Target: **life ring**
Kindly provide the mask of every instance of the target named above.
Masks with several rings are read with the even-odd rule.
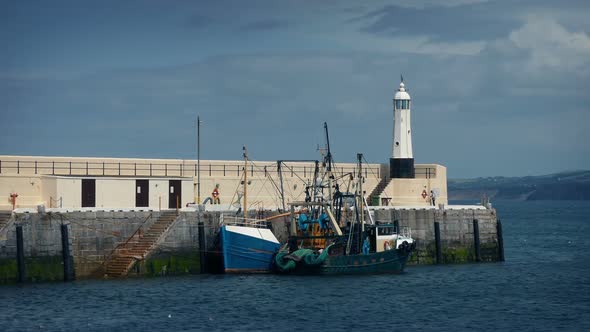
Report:
[[[421,196],[425,199],[427,196],[428,195],[426,190],[423,190]]]
[[[385,241],[384,244],[384,250],[386,251],[391,249],[391,245],[390,245],[389,241]]]

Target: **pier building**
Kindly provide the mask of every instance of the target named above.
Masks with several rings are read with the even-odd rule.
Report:
[[[59,208],[76,209],[80,208],[131,209],[137,208],[162,209],[180,207],[199,201],[197,160],[66,157],[20,156],[0,155],[0,210],[12,210],[14,200],[14,208],[35,208],[41,204],[46,208]],[[446,168],[435,164],[415,164],[414,179],[390,179],[387,165],[371,164],[363,166],[364,188],[373,205],[411,205],[422,206],[431,204],[429,197],[423,197],[423,192],[438,188],[442,194],[437,201],[446,204]],[[241,196],[244,162],[237,160],[200,160],[201,202],[205,201],[218,186],[222,205],[239,205]],[[278,189],[279,179],[277,162],[267,161],[254,161],[248,165],[249,197],[249,209],[276,209],[282,206]],[[305,199],[305,183],[311,183],[315,164],[306,162],[288,162],[282,168],[286,202]],[[357,173],[357,165],[353,163],[336,163],[334,169],[336,177]],[[340,188],[349,187],[344,176]]]

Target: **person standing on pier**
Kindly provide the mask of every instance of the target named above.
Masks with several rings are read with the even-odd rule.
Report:
[[[435,199],[436,201],[436,195],[434,191],[432,190],[431,189],[430,194],[432,205],[432,206],[436,206]]]
[[[218,187],[219,189],[219,184],[216,184],[216,185],[212,193],[212,198],[213,202],[211,203],[216,204],[220,204],[219,192]]]

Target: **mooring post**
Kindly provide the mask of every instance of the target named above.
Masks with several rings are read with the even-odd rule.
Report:
[[[497,221],[497,228],[498,248],[498,260],[500,261],[504,261],[505,259],[504,253],[503,234],[501,221],[499,218]]]
[[[23,234],[22,225],[16,225],[17,248],[17,266],[18,272],[17,281],[22,284],[26,278],[25,272],[26,274],[25,267],[24,257]]]
[[[70,252],[69,239],[68,226],[62,223],[61,228],[62,255],[64,274],[64,280],[65,282],[74,280],[74,272],[72,266],[72,262]]]
[[[206,243],[205,230],[203,221],[201,219],[201,215],[199,211],[198,214],[199,218],[198,227],[198,238],[200,265],[200,272],[202,273],[207,272],[206,257],[206,248],[207,250]]]
[[[442,261],[442,249],[440,231],[440,226],[439,222],[434,222],[435,237],[436,251],[436,263],[441,265]]]
[[[478,219],[473,219],[473,229],[474,243],[475,257],[477,262],[481,262],[482,261],[481,256],[480,244],[479,229]]]

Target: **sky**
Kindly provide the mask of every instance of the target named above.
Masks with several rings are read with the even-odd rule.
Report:
[[[450,178],[535,175],[590,168],[590,1],[509,0],[289,1],[153,1],[0,1],[0,155],[82,156],[196,159],[196,116],[201,116],[201,159],[239,160],[245,144],[252,160],[319,159],[318,146],[325,146],[323,123],[328,122],[332,152],[336,162],[354,162],[358,151],[371,163],[387,163],[391,156],[393,123],[392,99],[402,76],[412,98],[413,153],[416,163],[436,163],[446,166]]]

